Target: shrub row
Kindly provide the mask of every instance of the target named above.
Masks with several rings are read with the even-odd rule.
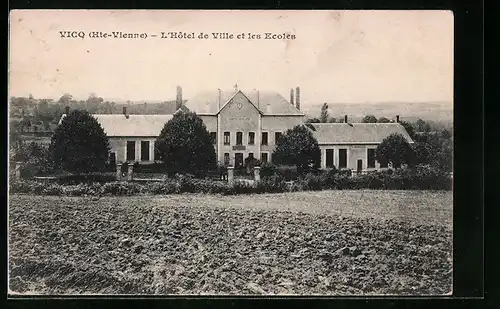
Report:
[[[351,176],[347,172],[333,170],[317,175],[309,174],[304,177],[299,179],[294,185],[298,187],[298,190],[349,189],[377,189],[400,190],[452,190],[452,180],[448,173],[425,166],[418,166],[414,168],[371,172],[367,174],[355,174]]]
[[[112,195],[159,194],[163,195],[181,193],[201,193],[229,195],[259,193],[277,193],[295,191],[302,191],[332,189],[381,189],[404,190],[416,189],[425,190],[450,190],[452,186],[451,179],[448,174],[436,171],[427,167],[418,167],[413,169],[375,172],[363,175],[355,175],[351,177],[333,170],[316,175],[312,173],[300,178],[294,182],[288,182],[280,175],[264,176],[261,181],[253,184],[238,181],[232,184],[225,182],[191,178],[187,177],[172,179],[167,179],[161,182],[109,182],[105,183],[93,182],[85,182],[77,184],[63,184],[55,182],[50,182],[27,180],[17,181],[13,179],[10,183],[10,193],[25,193],[43,195],[89,196]]]
[[[100,196],[113,195],[120,196],[124,195],[153,194],[163,195],[183,193],[201,193],[231,195],[240,194],[263,193],[284,192],[288,189],[285,181],[275,181],[272,179],[267,179],[255,184],[250,184],[243,182],[236,182],[231,185],[226,182],[186,178],[180,179],[171,179],[160,182],[128,182],[86,183],[86,182],[74,185],[61,184],[54,182],[36,181],[30,180],[10,181],[10,193],[20,193],[42,195],[83,196]]]

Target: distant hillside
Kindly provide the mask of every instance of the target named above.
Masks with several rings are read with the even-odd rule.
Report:
[[[420,118],[426,121],[430,121],[439,123],[448,124],[452,123],[453,119],[453,108],[452,104],[445,102],[383,102],[379,103],[329,103],[329,115],[338,119],[346,114],[351,121],[360,121],[365,115],[373,115],[378,118],[383,117],[394,119],[396,115],[400,115],[401,120],[412,122]],[[307,115],[311,117],[319,117],[323,103],[301,107],[302,111]]]

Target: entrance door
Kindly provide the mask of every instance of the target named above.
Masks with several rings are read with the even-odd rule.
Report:
[[[243,165],[243,153],[235,153],[235,168],[241,168]]]
[[[357,160],[357,171],[360,172],[362,171],[362,160],[360,159],[361,160]]]

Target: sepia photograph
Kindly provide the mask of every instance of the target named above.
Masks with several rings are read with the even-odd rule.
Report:
[[[11,10],[9,17],[8,86],[8,296],[146,295],[323,296],[438,296],[453,295],[453,81],[454,20],[452,11],[424,10],[306,10]]]

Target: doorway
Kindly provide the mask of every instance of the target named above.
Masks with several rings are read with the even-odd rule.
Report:
[[[241,168],[243,165],[243,153],[235,153],[235,168]]]
[[[362,165],[363,167],[362,163],[362,160],[360,159],[358,160],[357,161],[357,171],[359,174],[362,170]]]

